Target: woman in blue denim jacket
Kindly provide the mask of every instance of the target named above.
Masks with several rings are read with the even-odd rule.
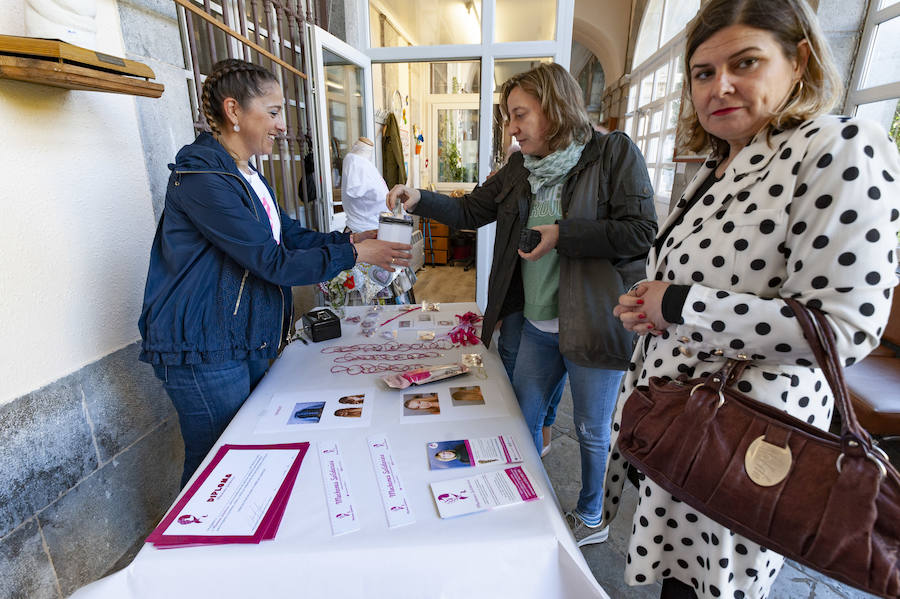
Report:
[[[143,339],[141,359],[152,364],[177,409],[186,453],[182,484],[186,483],[276,356],[280,342],[288,337],[292,320],[291,285],[305,285],[327,280],[361,260],[387,268],[408,264],[410,245],[376,241],[374,231],[351,235],[335,232],[324,234],[306,229],[280,209],[270,186],[248,161],[254,155],[269,154],[285,130],[282,93],[275,77],[264,68],[231,58],[217,63],[203,85],[202,106],[213,133],[201,133],[196,140],[179,151],[168,182],[165,204],[152,247],[139,328]]]

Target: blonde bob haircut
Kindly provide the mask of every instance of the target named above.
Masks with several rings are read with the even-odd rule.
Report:
[[[500,110],[505,121],[509,122],[508,97],[512,90],[517,87],[538,99],[549,126],[546,139],[551,153],[564,148],[574,141],[585,144],[592,136],[592,128],[584,104],[582,92],[578,84],[566,69],[555,63],[543,63],[530,71],[513,76],[503,84],[500,97]]]
[[[689,91],[691,86],[690,61],[698,46],[722,29],[734,25],[742,25],[770,32],[780,46],[786,58],[794,61],[798,56],[798,45],[806,39],[811,53],[805,71],[781,108],[772,114],[768,124],[767,137],[777,130],[786,130],[832,110],[840,96],[842,84],[817,19],[805,0],[711,0],[702,6],[701,10],[688,26],[684,64],[684,70]],[[680,128],[683,132],[680,142],[694,152],[702,152],[710,147],[715,157],[725,156],[729,149],[727,142],[706,132],[701,126],[689,96],[681,118]]]

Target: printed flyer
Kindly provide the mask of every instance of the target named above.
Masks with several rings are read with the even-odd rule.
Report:
[[[457,440],[433,442],[426,443],[426,447],[430,468],[434,470],[469,467],[493,464],[508,464],[521,463],[523,459],[513,439],[505,436],[492,437],[472,440]]]
[[[332,532],[334,536],[360,530],[361,526],[358,513],[352,502],[349,482],[347,473],[343,463],[342,455],[339,444],[335,441],[319,441],[318,450],[326,500]]]
[[[431,483],[431,489],[441,518],[448,518],[480,512],[500,507],[528,502],[539,498],[529,475],[523,467],[517,466],[506,469],[469,477]]]
[[[381,494],[384,511],[390,528],[414,523],[415,519],[407,498],[405,489],[399,475],[387,437],[382,436],[368,437],[369,450]]]
[[[219,449],[211,462],[146,540],[159,548],[232,543],[258,543],[262,540],[274,538],[302,462],[308,448],[308,443],[274,445],[224,445]]]

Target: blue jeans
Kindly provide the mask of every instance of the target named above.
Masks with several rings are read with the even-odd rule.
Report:
[[[594,368],[581,366],[565,358],[559,351],[559,335],[541,331],[526,321],[523,326],[513,381],[520,407],[538,450],[542,447],[541,429],[553,391],[568,373],[572,393],[575,426],[580,445],[582,486],[575,512],[586,524],[594,526],[602,520],[602,495],[612,416],[623,371]]]
[[[154,365],[155,374],[161,380],[178,413],[181,432],[185,447],[185,457],[181,486],[184,487],[268,368],[268,360],[241,361],[235,360],[219,363],[170,366]]]
[[[508,315],[502,319],[497,347],[510,381],[513,381],[514,371],[522,333],[522,328],[525,321],[523,312],[519,311]],[[555,422],[557,409],[565,386],[566,377],[564,375],[550,398],[544,421],[543,427],[550,427]]]

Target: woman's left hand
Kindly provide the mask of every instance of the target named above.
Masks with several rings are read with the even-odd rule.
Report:
[[[547,254],[551,250],[557,247],[559,236],[559,225],[555,224],[549,225],[538,225],[531,228],[541,233],[541,241],[532,251],[528,253],[518,250],[519,256],[526,260],[535,261]]]
[[[644,281],[624,295],[619,296],[618,305],[613,309],[613,314],[621,320],[625,328],[640,334],[650,333],[658,335],[671,325],[662,317],[662,300],[669,283],[658,281]]]

